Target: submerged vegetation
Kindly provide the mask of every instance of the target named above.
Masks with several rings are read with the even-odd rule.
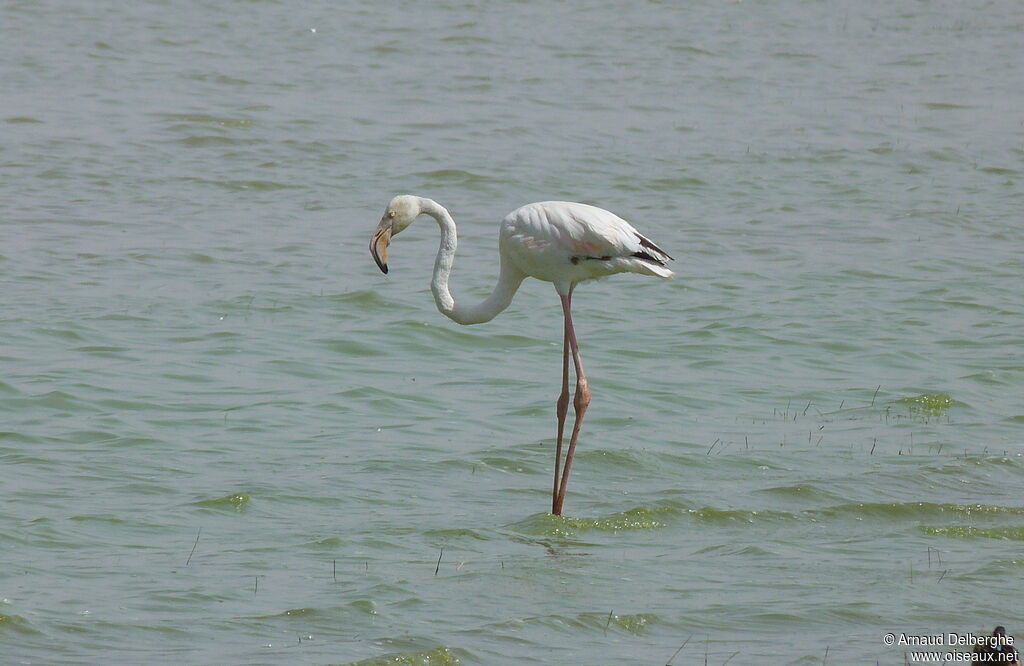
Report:
[[[902,398],[895,401],[898,404],[904,404],[909,406],[912,412],[917,411],[925,415],[938,416],[955,403],[950,395],[941,393],[926,393],[915,396]]]
[[[1010,526],[982,527],[965,525],[933,526],[922,525],[918,528],[927,535],[944,536],[964,538],[981,538],[1020,541],[1024,541],[1024,526]]]
[[[207,508],[226,510],[233,510],[239,513],[243,512],[246,508],[250,499],[250,495],[243,493],[235,493],[223,497],[197,501],[194,505]]]
[[[420,652],[389,655],[351,663],[346,666],[458,666],[461,662],[448,648],[440,647],[434,649]]]
[[[665,527],[667,519],[682,512],[675,507],[638,507],[626,511],[593,518],[586,517],[558,516],[548,513],[535,515],[516,525],[524,532],[547,536],[569,537],[581,532],[593,531],[604,532],[613,532],[625,530],[652,530]]]

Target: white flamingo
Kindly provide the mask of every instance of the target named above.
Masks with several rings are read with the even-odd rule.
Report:
[[[438,310],[459,324],[475,324],[489,321],[508,306],[521,283],[527,276],[552,282],[561,300],[564,322],[562,391],[557,401],[557,435],[551,513],[561,515],[572,461],[583,418],[591,397],[580,355],[571,317],[571,297],[577,282],[629,271],[668,279],[675,275],[664,264],[671,257],[633,228],[629,223],[610,212],[590,205],[570,202],[544,202],[529,204],[509,213],[500,224],[499,235],[500,268],[498,281],[491,295],[478,304],[468,306],[456,303],[449,290],[448,283],[457,245],[456,226],[448,211],[433,200],[410,195],[399,195],[390,202],[371,239],[370,251],[380,269],[387,274],[387,249],[392,238],[406,228],[421,214],[431,215],[441,228],[441,240],[434,267],[431,287]],[[575,420],[563,466],[561,459],[564,426],[568,408],[568,371],[570,351],[574,362],[576,381],[574,397]]]

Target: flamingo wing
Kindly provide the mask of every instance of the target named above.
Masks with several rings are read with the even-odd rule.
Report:
[[[637,231],[632,225],[609,211],[589,205],[571,202],[551,201],[529,204],[514,211],[504,219],[501,241],[508,253],[512,254],[526,273],[553,282],[572,282],[628,271],[668,277],[673,275],[664,265],[671,256]]]

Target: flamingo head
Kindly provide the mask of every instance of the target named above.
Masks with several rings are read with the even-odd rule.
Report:
[[[386,274],[388,270],[387,261],[387,250],[392,237],[396,235],[409,226],[422,211],[419,198],[411,195],[398,195],[391,200],[373,235],[369,246],[371,254],[381,271]]]

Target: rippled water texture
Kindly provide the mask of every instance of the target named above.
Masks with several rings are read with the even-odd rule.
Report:
[[[7,2],[0,9],[0,420],[0,637],[6,663],[617,664],[904,664],[903,650],[882,645],[883,633],[989,632],[998,623],[1024,639],[1019,600],[1024,590],[1022,252],[1024,248],[1024,10],[1019,2],[729,2],[289,3],[270,0],[190,3]],[[485,297],[496,277],[496,222],[527,201],[569,198],[615,210],[676,257],[674,282],[625,275],[580,287],[573,304],[593,394],[562,519],[548,515],[561,337],[559,302],[549,285],[528,280],[510,309],[490,324],[461,328],[437,314],[427,286],[438,234],[430,220],[416,224],[391,246],[391,274],[379,274],[366,247],[387,200],[400,191],[430,196],[451,208],[462,233],[452,290],[466,301]]]

